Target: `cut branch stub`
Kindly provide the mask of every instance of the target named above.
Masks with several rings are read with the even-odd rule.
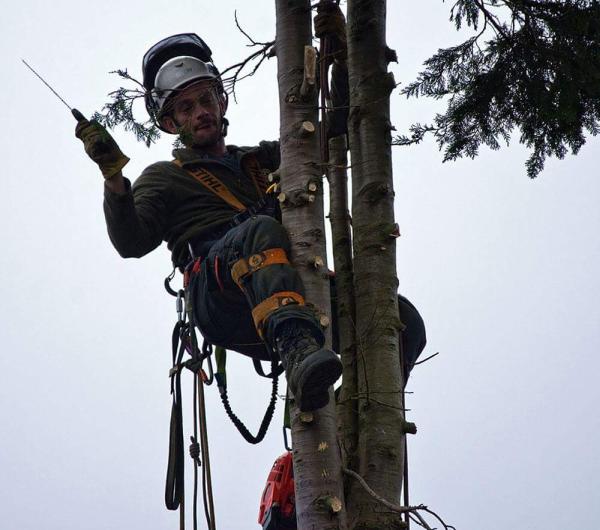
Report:
[[[311,412],[301,412],[299,416],[301,423],[305,424],[309,424],[313,423],[314,419],[314,414]]]
[[[316,195],[309,193],[304,190],[300,189],[296,189],[285,192],[281,192],[278,196],[278,199],[281,205],[287,207],[297,207],[313,203],[316,199]]]
[[[395,223],[391,232],[389,233],[389,237],[395,239],[400,237],[401,235],[399,225],[396,223]]]
[[[300,125],[298,129],[298,133],[297,133],[299,138],[304,138],[309,136],[315,133],[316,129],[315,125],[312,122],[308,121],[303,121]]]
[[[316,503],[319,508],[327,510],[330,514],[335,515],[341,512],[343,506],[342,502],[338,497],[334,496],[325,496],[317,499]]]
[[[311,265],[316,269],[319,269],[324,266],[324,261],[322,257],[317,255],[316,257],[315,255],[311,261]]]
[[[404,421],[403,424],[403,431],[405,434],[409,434],[416,435],[417,433],[417,427],[415,423],[411,422]]]
[[[396,87],[397,85],[394,76],[392,72],[388,72],[385,76],[385,81],[383,84],[383,88],[389,91],[390,94]]]
[[[398,57],[396,51],[386,46],[385,51],[385,58],[388,62],[393,62],[398,63]]]
[[[317,52],[316,48],[309,46],[305,46],[304,51],[304,72],[303,81],[300,90],[301,98],[309,98],[314,93],[316,82],[316,72]]]
[[[374,204],[378,202],[384,198],[394,198],[394,193],[391,187],[388,183],[384,182],[379,182],[375,181],[377,182],[372,182],[364,186],[362,190],[360,190],[359,195],[360,199],[364,201],[369,203]]]

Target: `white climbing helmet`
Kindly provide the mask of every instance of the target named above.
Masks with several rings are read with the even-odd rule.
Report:
[[[178,90],[196,81],[205,80],[210,80],[219,81],[218,73],[213,65],[191,56],[182,56],[170,59],[161,66],[156,75],[154,82],[154,88],[152,92],[152,97],[156,111],[160,114],[168,98],[174,94]]]

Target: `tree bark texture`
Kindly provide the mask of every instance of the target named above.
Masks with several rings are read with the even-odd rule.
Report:
[[[347,144],[345,136],[339,136],[329,140],[329,160],[328,175],[330,195],[330,212],[329,217],[331,225],[336,291],[336,311],[337,331],[339,339],[338,352],[341,356],[343,367],[342,384],[337,406],[338,420],[338,435],[342,452],[343,466],[358,472],[357,459],[358,442],[357,385],[354,294],[353,277],[351,221],[348,203],[347,168]],[[348,478],[344,480],[349,485],[353,479]]]
[[[391,125],[389,115],[389,96],[395,85],[393,75],[386,71],[391,54],[385,43],[386,0],[348,0],[348,63],[350,94],[349,134],[352,174],[352,204],[354,263],[354,282],[356,301],[356,323],[359,424],[359,473],[377,494],[396,505],[400,502],[404,450],[402,398],[403,385],[399,352],[399,321],[397,303],[397,289],[394,199],[391,154]],[[355,483],[351,488],[347,500],[350,527],[361,530],[401,528],[400,517],[388,511]]]
[[[281,160],[280,174],[283,220],[292,242],[292,261],[302,277],[306,291],[306,299],[326,318],[321,321],[325,324],[331,321],[330,301],[326,257],[323,204],[322,170],[319,153],[317,94],[315,87],[305,80],[304,69],[305,46],[310,46],[312,37],[310,0],[276,0],[276,44],[280,106],[280,126]],[[328,406],[311,414],[301,413],[292,405],[291,414],[297,519],[299,530],[314,530],[345,529],[345,510],[343,504],[343,484],[339,449],[336,438],[335,406],[333,396]]]

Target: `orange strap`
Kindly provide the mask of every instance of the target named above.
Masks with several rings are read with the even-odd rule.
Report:
[[[281,248],[273,248],[251,255],[248,259],[243,258],[235,262],[231,269],[232,278],[239,288],[243,289],[242,283],[245,278],[263,267],[275,264],[289,264],[285,250]]]
[[[240,212],[246,210],[246,206],[243,205],[229,190],[214,174],[204,168],[200,167],[194,170],[183,168],[182,162],[178,160],[174,160],[173,163],[185,170],[199,182],[212,192],[217,195],[228,204]]]
[[[274,311],[281,307],[292,304],[305,305],[305,300],[301,295],[295,292],[282,291],[274,294],[270,297],[260,303],[252,310],[252,314],[255,326],[260,337],[263,338],[263,327],[265,319]]]

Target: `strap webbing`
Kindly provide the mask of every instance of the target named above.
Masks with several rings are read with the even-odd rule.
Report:
[[[184,168],[182,162],[178,160],[174,160],[173,163],[184,170],[209,190],[218,196],[228,204],[240,212],[241,212],[247,209],[216,176],[205,168],[199,167],[193,170],[186,168]]]
[[[220,391],[227,388],[226,367],[227,351],[224,347],[216,346],[215,351],[216,367],[215,378],[217,382],[217,385]]]
[[[234,282],[243,290],[243,280],[248,276],[260,269],[267,266],[275,264],[290,264],[285,251],[283,248],[271,248],[252,255],[248,259],[242,258],[235,262],[231,269],[231,275]]]
[[[259,359],[253,358],[253,363],[255,370],[258,375],[262,377],[271,379],[277,377],[283,373],[284,369],[283,364],[279,363],[275,372],[265,373],[264,368],[263,370],[261,362]]]
[[[286,389],[285,406],[284,411],[283,424],[284,428],[292,429],[291,428],[290,405],[289,390],[287,387]]]
[[[291,291],[281,291],[283,292],[278,292],[256,305],[252,311],[252,315],[255,326],[260,337],[263,338],[263,325],[265,320],[272,312],[281,307],[290,304],[305,305],[305,300],[299,293]]]
[[[172,338],[172,349],[173,371],[171,377],[171,392],[173,400],[170,424],[169,445],[169,453],[165,494],[165,503],[168,510],[176,510],[180,507],[183,512],[184,492],[183,430],[182,421],[180,370],[175,368],[181,364],[185,348],[180,339],[185,333],[186,325],[183,321],[179,321],[174,328]]]
[[[287,451],[292,451],[292,447],[290,443],[290,439],[288,437],[288,432],[289,430],[291,435],[291,426],[290,405],[289,386],[286,386],[285,405],[283,419],[283,430],[284,446]]]

